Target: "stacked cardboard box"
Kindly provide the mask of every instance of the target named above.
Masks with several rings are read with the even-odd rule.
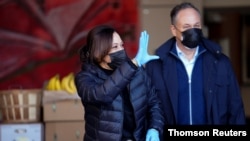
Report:
[[[81,101],[77,94],[73,95],[71,95],[63,91],[44,91],[43,102],[43,120],[45,124],[45,141],[51,141],[55,140],[60,141],[81,141],[83,140],[84,132],[85,132],[84,127],[85,122],[84,121],[84,109],[82,105]]]
[[[11,123],[7,124],[1,124],[0,127],[0,133],[1,131],[0,137],[0,141],[43,141],[44,138],[42,137],[44,136],[43,133],[44,133],[43,130],[44,130],[43,127],[44,127],[42,123]]]
[[[41,105],[42,89],[10,89],[8,90],[1,90],[0,93],[0,141],[43,141],[44,133],[44,126],[42,121],[41,120]]]

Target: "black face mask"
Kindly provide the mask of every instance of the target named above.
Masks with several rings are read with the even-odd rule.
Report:
[[[182,44],[189,48],[193,48],[197,47],[200,42],[202,38],[202,33],[201,29],[197,28],[193,28],[186,30],[182,32],[183,39],[182,40]]]
[[[111,59],[111,63],[108,63],[108,66],[114,70],[115,69],[120,66],[123,62],[125,62],[128,58],[126,54],[125,50],[121,50],[110,54],[109,55]]]

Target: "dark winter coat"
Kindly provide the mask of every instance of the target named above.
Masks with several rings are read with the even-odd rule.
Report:
[[[117,141],[121,140],[122,135],[124,110],[123,107],[123,100],[121,96],[123,89],[127,88],[129,92],[130,98],[133,108],[136,127],[134,134],[134,138],[138,141],[145,141],[146,133],[149,128],[154,128],[158,130],[162,133],[164,121],[161,105],[154,88],[151,86],[151,82],[148,78],[145,71],[142,67],[137,69],[128,62],[126,62],[115,70],[114,73],[109,76],[104,73],[99,67],[87,63],[83,64],[82,71],[77,74],[75,80],[79,96],[80,96],[85,109],[85,132],[84,141]]]
[[[203,39],[201,45],[206,51],[201,54],[197,59],[202,59],[202,71],[203,80],[203,92],[205,100],[205,109],[207,124],[214,125],[234,125],[245,124],[245,117],[244,108],[237,80],[235,75],[231,64],[229,58],[222,53],[219,46],[215,43],[206,39]],[[176,45],[176,41],[174,37],[173,37],[162,45],[156,50],[156,55],[160,56],[160,59],[151,61],[146,64],[146,69],[149,75],[152,79],[152,82],[155,86],[161,100],[162,100],[164,113],[166,120],[166,124],[172,125],[176,124],[177,117],[178,93],[178,81],[176,68],[177,61],[181,61],[171,51]]]

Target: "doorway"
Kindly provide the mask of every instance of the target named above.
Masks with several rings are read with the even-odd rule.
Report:
[[[204,9],[204,24],[207,29],[207,34],[208,38],[220,44],[222,48],[223,53],[225,53],[229,57],[231,61],[239,83],[242,85],[246,84],[248,80],[250,83],[250,63],[249,59],[250,45],[250,7],[241,8],[220,8],[214,9],[210,8]]]

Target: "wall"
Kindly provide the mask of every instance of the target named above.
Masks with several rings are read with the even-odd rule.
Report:
[[[60,74],[60,79],[71,72],[76,73],[80,70],[81,64],[78,53],[79,49],[85,44],[87,32],[95,26],[101,24],[108,24],[117,29],[124,40],[124,45],[128,46],[127,51],[129,55],[134,55],[137,48],[138,42],[137,34],[138,28],[138,0],[128,0],[111,1],[103,0],[94,0],[90,1],[84,0],[61,0],[57,1],[49,0],[20,0],[8,0],[0,2],[0,37],[0,90],[19,88],[25,89],[32,88],[42,88],[50,78],[57,74]]]

